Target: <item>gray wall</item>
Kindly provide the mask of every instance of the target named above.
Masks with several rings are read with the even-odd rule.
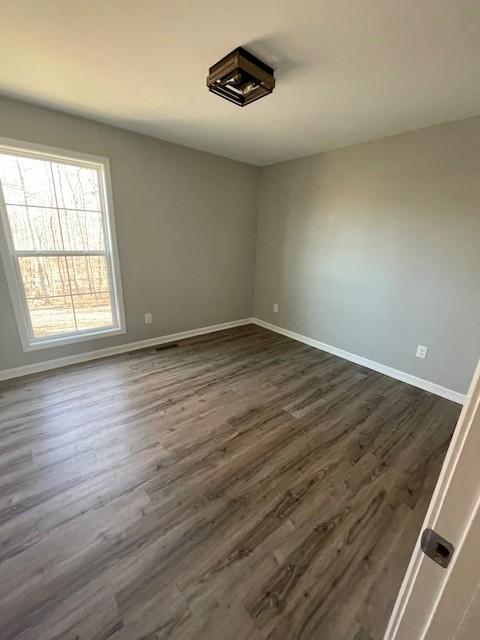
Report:
[[[480,353],[480,118],[474,118],[268,167],[262,171],[257,238],[255,312],[257,317],[321,341],[456,390],[465,393]],[[416,344],[428,345],[430,353],[425,361],[415,358]],[[279,303],[279,313],[272,313],[272,303]]]
[[[110,157],[116,222],[128,334],[27,353],[22,350],[3,270],[0,262],[0,370],[40,361],[217,323],[252,316],[255,252],[256,203],[259,169],[209,154],[189,149],[83,119],[0,97],[0,136],[35,142]],[[144,325],[144,312],[153,312],[153,325]]]
[[[116,219],[128,334],[27,353],[22,351],[4,275],[0,262],[0,370],[253,315],[254,284],[256,317],[464,393],[480,353],[480,298],[477,290],[480,267],[480,118],[475,118],[260,169],[86,120],[0,97],[0,135],[110,157]],[[414,358],[417,343],[429,345],[428,359],[424,361]],[[154,324],[144,325],[144,312],[153,312]],[[272,312],[273,302],[281,305],[278,315]]]

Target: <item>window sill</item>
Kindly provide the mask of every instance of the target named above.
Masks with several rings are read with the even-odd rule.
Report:
[[[55,337],[36,340],[23,344],[23,349],[25,352],[63,346],[101,338],[105,338],[117,335],[126,334],[126,329],[117,327],[93,331],[60,337]]]

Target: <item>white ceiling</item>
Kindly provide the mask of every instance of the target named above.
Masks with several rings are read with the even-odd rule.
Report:
[[[246,162],[263,165],[426,126],[480,114],[480,0],[469,0],[220,0],[4,0],[0,18],[0,92]],[[204,83],[209,66],[238,45],[243,45],[276,69],[277,87],[272,95],[242,109],[208,92]]]

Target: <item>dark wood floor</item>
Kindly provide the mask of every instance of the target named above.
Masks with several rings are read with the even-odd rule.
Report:
[[[248,326],[186,341],[169,349],[143,351],[1,384],[0,389],[0,639],[4,640],[263,640],[381,640],[391,609],[460,410],[455,404],[257,327]]]

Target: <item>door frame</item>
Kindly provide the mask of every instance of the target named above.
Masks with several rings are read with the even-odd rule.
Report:
[[[410,640],[421,640],[425,637],[452,570],[476,513],[478,507],[479,487],[469,486],[468,490],[472,494],[470,500],[466,500],[462,515],[458,520],[457,541],[455,553],[449,568],[438,575],[435,589],[424,591],[419,588],[420,571],[424,562],[433,562],[422,553],[420,546],[421,533],[426,528],[435,529],[446,503],[449,492],[452,488],[456,474],[461,468],[459,464],[465,452],[465,446],[475,419],[479,420],[480,412],[480,361],[479,361],[457,424],[420,532],[405,576],[398,594],[385,635],[383,640],[403,640],[408,625]],[[443,531],[437,531],[441,536]]]

